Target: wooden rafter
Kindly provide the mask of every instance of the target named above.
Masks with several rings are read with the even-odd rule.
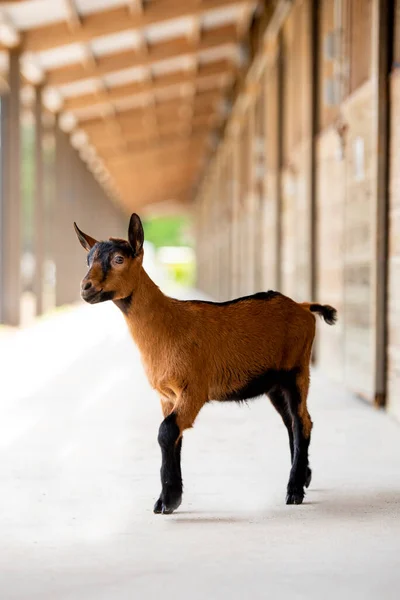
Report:
[[[134,192],[138,201],[147,200],[150,196],[154,200],[162,199],[178,193],[183,190],[187,190],[193,185],[196,171],[200,167],[194,162],[190,170],[183,179],[180,173],[171,171],[169,175],[166,171],[159,173],[159,177],[155,177],[157,170],[157,166],[149,167],[148,171],[149,179],[143,183],[131,174],[127,173],[123,180],[120,183],[120,187],[131,193]],[[138,189],[139,181],[140,181],[140,193],[138,193]],[[165,180],[168,185],[163,185]]]
[[[157,99],[157,106],[140,105],[133,107],[129,104],[118,104],[118,110],[111,114],[111,116],[137,116],[141,115],[150,119],[154,119],[153,110],[161,112],[169,107],[178,107],[181,111],[181,116],[190,107],[193,113],[200,105],[209,103],[213,104],[213,111],[217,107],[221,106],[222,113],[222,101],[225,96],[226,88],[230,88],[232,83],[229,78],[219,81],[215,81],[215,85],[212,89],[208,87],[208,93],[216,95],[214,100],[202,97],[206,92],[201,90],[196,92],[193,105],[192,99],[192,95],[183,95],[179,94],[179,88],[174,90],[174,96],[171,98],[162,97]],[[99,106],[95,106],[95,111],[87,111],[86,107],[82,109],[75,109],[75,116],[79,124],[83,125],[100,122],[104,120],[105,116],[110,117],[110,104],[101,103]],[[135,100],[135,94],[128,99]]]
[[[187,157],[191,154],[202,152],[205,150],[209,141],[208,135],[201,134],[192,136],[188,138],[165,143],[160,142],[152,146],[146,148],[131,152],[124,153],[113,157],[108,160],[106,164],[115,165],[129,163],[134,163],[139,164],[150,159],[165,158],[174,161],[176,153],[182,152],[184,157]]]
[[[154,83],[146,81],[129,84],[108,89],[108,90],[98,94],[87,94],[80,96],[65,99],[64,105],[64,109],[72,111],[94,106],[97,104],[105,104],[114,102],[124,98],[131,97],[137,95],[153,93],[175,85],[191,84],[195,85],[199,82],[210,77],[229,76],[233,76],[236,69],[229,61],[218,61],[220,62],[211,63],[199,68],[197,76],[190,72],[179,72],[161,76]]]
[[[82,28],[72,32],[66,23],[48,25],[24,32],[24,49],[30,51],[42,51],[77,42],[84,43],[94,38],[132,29],[140,29],[166,21],[180,18],[201,15],[208,11],[230,5],[235,4],[241,5],[246,4],[254,5],[254,0],[241,0],[237,2],[230,0],[204,0],[200,2],[196,0],[171,0],[167,1],[151,3],[142,13],[138,12],[127,11],[124,7],[108,10],[86,16]]]
[[[126,3],[130,12],[134,14],[137,13],[142,14],[144,10],[144,0],[126,0]]]
[[[150,106],[131,108],[127,108],[116,113],[115,117],[123,122],[131,121],[130,125],[135,126],[148,117],[152,116],[154,112],[168,119],[185,118],[186,114],[190,109],[195,115],[204,112],[214,113],[218,109],[222,99],[222,95],[221,90],[210,90],[196,94],[193,102],[191,97],[178,97],[170,98],[159,101],[155,107]],[[103,123],[104,119],[96,116],[91,118],[87,118],[80,120],[80,126],[91,128]]]
[[[206,115],[193,118],[190,131],[182,127],[182,123],[168,123],[162,124],[158,127],[157,132],[147,130],[145,127],[139,128],[135,128],[125,131],[123,139],[126,143],[129,149],[134,146],[138,149],[147,143],[154,143],[158,140],[161,141],[163,137],[169,136],[179,138],[186,137],[190,134],[211,132],[221,119],[218,115]],[[88,132],[91,143],[97,148],[98,152],[112,156],[121,151],[123,145],[121,136],[117,134],[111,134],[104,124],[98,127],[96,134]]]
[[[123,183],[128,180],[131,181],[142,181],[149,186],[153,185],[161,177],[169,177],[176,179],[179,177],[182,181],[182,174],[186,180],[190,174],[191,176],[198,166],[200,160],[192,160],[183,165],[179,165],[179,169],[176,164],[157,165],[157,173],[154,172],[154,164],[149,162],[145,169],[141,168],[141,172],[139,175],[133,168],[126,169],[123,167],[117,171],[118,177],[120,182]]]
[[[83,21],[76,4],[76,0],[64,0],[67,9],[68,15],[67,22],[72,32],[79,30],[83,26]],[[89,42],[85,45],[85,57],[82,63],[83,68],[86,73],[90,69],[95,69],[97,65],[96,59]],[[47,80],[47,84],[49,83]]]
[[[70,111],[78,118],[78,127],[87,134],[89,145],[95,148],[97,157],[89,163],[95,172],[104,174],[115,183],[120,196],[127,204],[133,201],[139,205],[174,199],[187,201],[210,154],[212,137],[221,127],[226,115],[221,109],[221,101],[239,73],[239,62],[234,51],[246,38],[258,0],[125,0],[121,7],[80,15],[78,0],[63,0],[67,11],[66,21],[25,31],[22,40],[22,52],[40,52],[73,43],[83,44],[87,55],[79,62],[46,70],[46,84],[58,87],[89,79],[97,80],[96,92],[69,97],[66,86],[63,110]],[[95,55],[91,42],[96,38],[131,30],[139,42],[131,50]],[[210,11],[234,5],[238,8],[234,22],[211,29],[204,29],[202,17]],[[183,18],[189,23],[185,34],[177,22],[176,38],[158,42],[157,25],[167,22],[173,35],[174,20]],[[115,86],[117,79],[106,75],[125,70],[132,83]],[[128,70],[136,68],[141,81],[133,81]],[[179,71],[171,71],[176,65],[183,65]]]
[[[237,23],[237,30],[240,37],[242,37],[248,32],[249,28],[250,21],[252,17],[253,11],[251,5],[243,5],[240,12],[240,16]]]
[[[202,36],[202,28],[200,18],[196,15],[192,20],[191,27],[189,33],[189,40],[191,40],[192,44],[199,43]],[[191,65],[191,71],[194,78],[197,76],[199,69],[199,57],[196,53],[192,58]],[[193,115],[194,111],[194,106],[196,94],[196,89],[194,85],[192,88],[191,103],[190,107]],[[191,122],[189,132],[190,133],[193,127]]]
[[[184,135],[189,135],[191,131],[191,127],[195,127],[207,129],[219,122],[218,121],[218,113],[211,113],[203,111],[184,121],[176,118],[170,118],[164,117],[163,119],[159,118],[157,130],[161,133],[165,133],[169,131],[180,131]],[[147,133],[147,137],[151,137],[153,131],[148,129],[144,123],[136,123],[130,119],[125,121],[120,121],[121,125],[125,132],[124,139],[129,140],[135,139],[140,133],[143,137]]]
[[[92,144],[96,146],[99,151],[104,148],[119,149],[124,145],[136,143],[139,148],[148,142],[153,142],[161,136],[175,135],[182,138],[196,132],[210,133],[212,129],[221,123],[223,116],[216,110],[207,110],[203,108],[187,119],[178,118],[175,112],[158,117],[156,125],[144,117],[137,117],[108,121],[97,121],[81,128],[88,135]]]
[[[131,211],[133,205],[137,212],[150,203],[163,203],[172,201],[175,204],[186,205],[190,196],[193,184],[184,186],[180,186],[174,190],[167,189],[166,191],[164,187],[159,188],[157,193],[140,194],[140,197],[136,192],[136,195],[130,184],[121,187],[121,200],[127,206],[127,210]]]
[[[68,14],[68,21],[71,31],[75,31],[81,29],[83,25],[83,21],[76,4],[76,0],[64,0]],[[85,45],[85,57],[81,64],[86,73],[89,69],[94,70],[97,66],[97,61],[89,42]],[[107,90],[99,78],[99,86],[96,92],[96,96]],[[123,134],[118,123],[110,125],[114,126],[114,130],[117,129],[118,133]],[[121,139],[121,144],[124,145],[123,139]]]
[[[180,128],[175,126],[175,128],[170,127],[163,129],[161,128],[156,135],[145,135],[144,131],[141,136],[129,137],[125,137],[127,144],[126,150],[122,147],[120,138],[116,137],[106,137],[102,138],[102,143],[96,143],[97,151],[105,158],[111,158],[125,151],[129,153],[139,153],[150,148],[162,147],[168,144],[188,140],[189,134],[182,132]],[[193,123],[190,132],[190,139],[195,139],[199,137],[205,136],[211,133],[211,120],[208,124],[202,123]]]
[[[200,40],[181,38],[171,41],[161,43],[148,47],[148,54],[136,53],[131,50],[103,56],[97,58],[96,65],[85,69],[79,63],[49,70],[47,74],[47,82],[51,85],[61,85],[94,77],[102,77],[115,71],[136,67],[147,67],[159,61],[186,56],[195,57],[196,53],[226,45],[239,43],[240,39],[234,26],[229,25],[218,29],[203,32]]]
[[[182,143],[180,147],[175,143],[160,149],[150,150],[145,153],[124,153],[113,157],[104,161],[108,168],[114,173],[130,169],[136,173],[137,177],[143,179],[145,170],[149,167],[159,165],[159,169],[166,169],[170,164],[171,168],[175,165],[178,170],[181,170],[182,166],[191,162],[201,161],[204,155],[206,148],[206,139],[201,142],[191,143],[187,141]]]
[[[201,158],[194,160],[190,160],[186,165],[182,165],[171,164],[167,166],[163,166],[158,163],[153,164],[149,163],[146,167],[141,167],[141,176],[138,175],[134,168],[112,172],[115,178],[118,179],[120,189],[130,192],[134,191],[138,201],[145,200],[146,202],[148,197],[152,197],[153,201],[176,194],[183,189],[188,190],[193,184],[197,173],[202,164]]]
[[[130,202],[134,201],[137,206],[138,203],[143,204],[147,204],[148,202],[161,201],[171,198],[184,192],[188,193],[194,182],[195,175],[193,173],[183,180],[180,181],[175,178],[168,181],[168,186],[163,186],[161,181],[155,182],[140,189],[140,194],[138,194],[137,187],[137,182],[128,175],[121,184],[120,187],[123,193],[130,195]]]
[[[67,23],[71,31],[74,32],[82,26],[82,20],[76,5],[75,0],[63,0],[66,7],[68,15]]]

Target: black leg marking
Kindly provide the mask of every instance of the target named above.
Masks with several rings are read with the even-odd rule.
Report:
[[[175,447],[175,456],[178,472],[179,479],[181,482],[181,486],[182,484],[181,463],[181,457],[182,441],[182,437],[181,437]]]
[[[172,412],[160,425],[158,437],[158,441],[161,448],[162,456],[161,477],[162,489],[161,494],[154,507],[154,513],[170,514],[180,506],[182,497],[182,482],[180,461],[182,441],[179,437],[180,431],[176,423],[176,416]]]
[[[308,487],[311,480],[311,471],[308,465],[308,450],[310,441],[310,437],[307,438],[304,433],[303,423],[299,413],[299,409],[301,401],[300,389],[295,385],[287,390],[288,404],[293,420],[293,430],[294,450],[293,461],[287,488],[287,493],[286,504],[302,504],[304,497],[304,487]]]
[[[307,465],[306,474],[305,487],[308,488],[311,482],[312,478],[312,471],[310,467],[308,466]]]
[[[274,407],[280,415],[287,429],[289,438],[289,442],[291,458],[291,464],[293,464],[294,450],[293,432],[292,419],[288,405],[284,394],[280,388],[275,388],[268,393],[269,397]]]

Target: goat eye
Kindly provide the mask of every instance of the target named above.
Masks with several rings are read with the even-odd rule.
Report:
[[[114,256],[114,262],[118,264],[122,264],[124,261],[124,257],[120,256],[116,256],[115,258]]]

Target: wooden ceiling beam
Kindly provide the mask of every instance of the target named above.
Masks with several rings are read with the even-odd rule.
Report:
[[[191,187],[194,182],[192,177],[184,181],[180,181],[169,182],[168,186],[160,185],[159,180],[148,186],[139,189],[136,182],[129,177],[126,177],[119,187],[124,191],[127,191],[135,194],[135,201],[141,198],[152,197],[162,198],[169,197],[173,194],[176,194],[183,189],[187,189]]]
[[[117,112],[115,117],[122,123],[128,123],[134,125],[142,124],[148,126],[148,117],[151,117],[155,112],[158,117],[164,117],[168,119],[183,120],[190,118],[196,115],[200,115],[205,113],[212,114],[218,111],[222,98],[221,93],[212,91],[196,96],[193,102],[189,99],[184,98],[171,100],[158,104],[154,107],[147,107],[130,109],[125,111]],[[80,127],[89,130],[104,122],[104,119],[100,117],[89,119],[83,121],[79,121]]]
[[[142,197],[167,194],[168,196],[173,193],[177,193],[182,188],[188,188],[192,186],[196,177],[196,172],[199,168],[199,164],[193,164],[185,173],[183,178],[181,173],[167,172],[161,172],[156,164],[147,170],[147,181],[135,178],[132,170],[121,173],[118,179],[118,189],[122,190],[127,189],[135,190],[135,194],[139,197]]]
[[[67,23],[63,22],[44,26],[29,30],[24,33],[23,48],[27,51],[42,51],[73,43],[86,43],[94,38],[129,30],[136,30],[167,21],[180,18],[201,15],[211,10],[225,7],[234,4],[241,6],[248,4],[254,5],[254,0],[241,0],[237,2],[230,0],[187,0],[171,0],[160,2],[150,3],[142,12],[136,11],[129,11],[124,7],[117,8],[87,15],[83,20],[82,27],[75,31],[71,31]]]
[[[139,212],[145,206],[151,204],[160,203],[180,197],[184,194],[188,199],[195,183],[193,178],[181,184],[175,183],[174,185],[164,186],[160,184],[151,188],[138,190],[134,184],[131,181],[127,180],[123,187],[121,192],[126,199],[126,201],[130,203],[131,211]]]
[[[148,46],[147,54],[130,50],[97,57],[96,64],[85,69],[80,63],[57,68],[47,71],[46,80],[49,85],[61,85],[94,77],[102,77],[116,71],[137,67],[148,67],[159,61],[179,58],[181,56],[196,56],[196,53],[226,45],[238,43],[240,39],[235,26],[229,25],[222,28],[203,32],[200,40],[183,38]]]
[[[108,159],[107,164],[116,166],[120,164],[133,163],[136,161],[145,161],[149,159],[153,159],[162,158],[167,152],[169,160],[176,160],[176,154],[182,152],[184,157],[194,153],[204,151],[206,148],[209,140],[209,136],[202,133],[198,135],[194,135],[189,138],[173,141],[169,141],[165,143],[159,142],[153,145],[131,152],[121,154]]]
[[[121,194],[123,203],[129,212],[135,211],[139,212],[144,209],[150,204],[167,204],[171,203],[181,205],[186,205],[192,193],[192,186],[182,188],[172,193],[167,192],[162,194],[160,189],[156,195],[146,196],[142,195],[138,197],[133,191],[131,186],[128,186],[122,190]]]
[[[192,134],[210,134],[218,123],[217,118],[204,115],[202,115],[184,124],[176,124],[168,123],[168,121],[160,122],[157,129],[151,130],[135,128],[130,129],[131,133],[124,136],[123,141],[130,145],[136,145],[140,148],[140,144],[145,144],[151,142],[155,142],[158,133],[160,140],[173,136],[180,139],[188,138]],[[100,147],[105,148],[105,140]]]
[[[159,168],[164,169],[170,166],[180,169],[184,164],[192,162],[201,162],[205,155],[205,143],[202,147],[197,147],[192,144],[192,149],[187,143],[184,149],[174,151],[172,144],[162,149],[152,150],[145,153],[125,153],[103,161],[110,173],[116,176],[121,172],[130,169],[135,172],[138,179],[142,181],[144,172],[149,168]]]
[[[183,162],[180,166],[181,168],[177,170],[176,165],[164,165],[156,161],[148,162],[139,166],[135,163],[129,163],[116,169],[112,165],[107,167],[109,172],[118,186],[121,186],[123,181],[127,179],[133,184],[135,189],[143,191],[147,188],[159,187],[166,189],[167,185],[171,186],[171,179],[176,184],[182,185],[185,180],[195,178],[199,171],[204,165],[204,156],[196,155],[198,156],[188,156],[187,167],[183,167]],[[139,167],[143,174],[141,177],[137,172]]]
[[[95,146],[98,151],[107,150],[111,151],[122,146],[125,142],[129,145],[138,144],[144,144],[148,142],[154,142],[159,138],[156,134],[144,127],[134,127],[124,132],[123,138],[118,134],[110,134],[110,130],[103,125],[99,124],[99,127],[95,130],[87,131],[83,129],[88,135],[92,144]],[[194,118],[191,122],[191,126],[194,132],[198,133],[201,132],[205,133],[211,131],[219,122],[218,115],[201,115]],[[158,131],[161,139],[168,136],[175,136],[180,139],[189,133],[180,123],[165,121],[159,125]]]
[[[147,185],[143,186],[138,186],[138,182],[127,175],[121,182],[119,188],[126,191],[134,191],[135,197],[135,201],[137,200],[149,197],[158,199],[161,198],[169,197],[173,194],[177,194],[183,189],[188,189],[193,185],[195,177],[192,173],[185,180],[180,180],[176,178],[169,178],[163,182],[161,177],[157,180],[154,179],[154,174],[155,170],[153,168],[153,173],[149,174],[153,176],[152,181]]]
[[[116,117],[123,123],[142,118],[154,114],[158,117],[163,118],[186,120],[191,118],[194,114],[203,114],[204,112],[213,113],[217,111],[222,101],[222,94],[213,92],[203,97],[199,96],[191,103],[185,98],[179,98],[175,99],[175,103],[170,101],[157,104],[152,108],[145,107],[141,110],[134,109],[118,112]]]
[[[69,27],[72,32],[79,30],[83,26],[83,21],[82,17],[79,12],[76,4],[76,0],[64,0],[64,4],[65,4],[68,15],[67,22]],[[83,59],[80,64],[82,69],[86,72],[86,77],[89,69],[93,69],[97,66],[96,58],[92,50],[89,41],[85,47],[85,55]]]
[[[165,188],[172,185],[177,186],[186,185],[187,181],[192,179],[199,167],[200,160],[195,158],[189,160],[186,167],[181,166],[180,170],[172,165],[168,166],[163,166],[156,163],[150,163],[142,169],[143,173],[143,177],[138,176],[134,168],[119,169],[118,171],[109,170],[113,175],[115,180],[122,186],[128,181],[133,184],[137,190],[142,190],[160,187],[160,182],[165,182]]]
[[[120,190],[128,191],[132,192],[134,189],[135,201],[140,199],[151,198],[160,198],[171,197],[172,194],[177,194],[183,189],[187,189],[193,186],[195,178],[192,172],[185,180],[181,181],[174,179],[169,179],[164,182],[160,179],[144,187],[138,186],[137,182],[128,176],[122,181],[119,187]]]
[[[126,3],[128,6],[129,11],[134,14],[137,13],[142,14],[144,10],[144,0],[126,0]]]
[[[206,79],[213,76],[217,77],[222,76],[233,76],[236,69],[230,62],[225,60],[201,66],[196,77],[193,73],[181,72],[177,72],[161,76],[156,79],[154,83],[146,81],[142,82],[137,82],[107,89],[109,90],[96,94],[87,94],[64,99],[63,109],[73,111],[99,104],[105,104],[120,100],[131,96],[154,93],[170,86],[189,84],[195,85],[202,80]]]
[[[194,98],[197,106],[207,94],[215,95],[215,106],[220,100],[222,104],[227,89],[231,86],[232,82],[229,77],[222,79],[218,75],[215,79],[215,86],[204,91],[200,90],[195,90],[196,94],[179,95],[178,93],[172,97],[158,97],[156,103],[157,109],[162,111],[164,107],[173,107],[178,106],[184,109],[191,106]],[[84,126],[101,121],[108,117],[110,103],[106,103],[102,100],[99,104],[90,105],[86,107],[78,109],[74,109],[77,122]],[[128,115],[152,115],[153,106],[133,106],[123,103],[118,105],[117,115],[121,116]],[[208,78],[201,78],[196,80],[196,86],[203,81]],[[94,111],[86,111],[93,106],[94,106]],[[169,89],[166,85],[163,89]],[[133,94],[132,98],[136,97]],[[100,112],[99,108],[103,109]]]
[[[121,170],[117,172],[116,179],[119,185],[123,185],[125,181],[135,182],[139,182],[148,187],[158,183],[156,180],[164,179],[164,181],[171,180],[183,182],[186,179],[190,178],[198,168],[199,164],[199,160],[187,162],[187,165],[182,166],[179,172],[170,165],[163,168],[161,166],[157,166],[157,174],[155,174],[155,169],[154,165],[150,165],[145,169],[143,171],[143,176],[138,177],[132,169]]]
[[[237,23],[237,30],[239,37],[243,38],[249,30],[250,24],[251,19],[253,15],[253,11],[250,5],[243,5],[240,12],[241,13]]]
[[[68,17],[67,22],[71,32],[74,32],[82,26],[82,20],[76,5],[75,0],[63,0],[68,13]]]
[[[119,120],[115,118],[102,121],[98,121],[88,126],[83,125],[79,128],[86,133],[89,138],[91,143],[97,148],[101,148],[113,146],[119,146],[129,143],[139,143],[164,135],[174,134],[183,136],[189,135],[192,129],[209,131],[222,123],[224,116],[217,111],[211,109],[207,110],[197,111],[189,117],[184,119],[177,117],[176,113],[166,114],[158,116],[157,125],[145,118],[134,118]]]
[[[188,140],[188,132],[184,133],[178,128],[166,130],[161,129],[158,133],[147,137],[144,135],[130,139],[125,137],[124,139],[126,143],[128,153],[140,153],[150,147],[162,147],[162,145],[177,141]],[[104,136],[102,143],[98,142],[94,142],[97,151],[104,159],[108,159],[120,154],[124,151],[123,144],[120,138],[115,137],[111,139]],[[191,128],[192,136],[194,137],[202,135],[207,135],[211,133],[211,126],[203,124],[198,125],[193,124]]]

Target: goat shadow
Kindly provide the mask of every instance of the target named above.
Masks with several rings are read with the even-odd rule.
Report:
[[[341,520],[380,519],[384,517],[392,517],[398,519],[400,515],[400,489],[378,490],[367,490],[355,492],[348,490],[312,490],[322,495],[317,501],[311,499],[311,492],[301,506],[289,506],[273,507],[259,510],[238,512],[218,511],[214,513],[212,509],[206,510],[188,510],[178,511],[168,518],[175,524],[214,525],[219,523],[230,525],[237,523],[245,523],[254,524],[267,520],[287,520],[289,516],[291,521],[298,516],[300,520],[336,519]]]

